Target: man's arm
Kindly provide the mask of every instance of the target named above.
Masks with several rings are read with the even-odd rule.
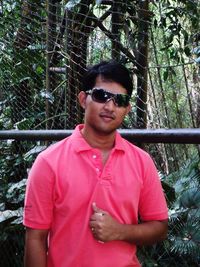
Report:
[[[25,245],[24,265],[26,267],[46,267],[47,265],[47,259],[46,261],[47,255],[47,244],[48,230],[39,230],[28,228],[26,228]]]
[[[105,242],[115,240],[120,240],[133,243],[140,246],[145,245],[149,245],[161,241],[165,239],[167,235],[168,224],[168,220],[158,221],[149,221],[134,225],[130,224],[122,224],[118,222],[107,213],[107,212],[100,209],[93,205],[94,212],[91,218],[90,223],[90,227],[93,233],[94,237],[98,240]]]
[[[135,244],[139,246],[146,245],[150,245],[163,240],[167,237],[168,220],[163,220],[165,221],[153,221],[143,222],[137,225],[120,225],[118,231],[119,239],[122,240],[129,242],[133,242]]]

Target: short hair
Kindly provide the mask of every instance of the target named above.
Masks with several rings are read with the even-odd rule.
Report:
[[[101,76],[104,80],[116,82],[117,83],[124,87],[127,91],[128,95],[131,96],[133,89],[133,84],[131,76],[129,70],[123,65],[115,61],[102,61],[102,62],[87,68],[82,80],[82,90],[85,91],[91,90],[95,85],[97,77]]]

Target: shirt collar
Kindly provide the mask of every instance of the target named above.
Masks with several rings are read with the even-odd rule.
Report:
[[[78,152],[86,151],[94,149],[86,142],[86,141],[82,135],[81,133],[81,129],[85,126],[82,124],[78,124],[80,125],[77,125],[74,131],[71,136],[75,150]],[[117,150],[125,152],[124,140],[123,139],[120,134],[116,131],[115,143],[114,150]]]

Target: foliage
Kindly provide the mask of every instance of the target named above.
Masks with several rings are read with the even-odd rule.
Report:
[[[0,243],[1,249],[0,253],[1,261],[1,266],[5,267],[18,266],[20,267],[23,260],[24,233],[24,229],[22,225],[22,209],[24,198],[25,185],[26,179],[23,179],[18,182],[9,182],[10,178],[9,175],[17,175],[17,172],[13,171],[18,168],[19,160],[18,156],[16,162],[13,157],[12,159],[13,164],[10,167],[6,162],[11,160],[11,156],[7,155],[5,158],[1,157],[0,160],[1,164],[0,179],[0,204]]]
[[[21,12],[27,12],[26,15],[29,16],[29,12],[34,12],[36,6],[29,3],[29,6],[22,4],[20,0],[7,3],[7,1],[2,2],[3,8],[3,13],[0,22],[1,29],[0,34],[1,38],[3,41],[0,45],[1,52],[0,61],[0,89],[2,93],[0,96],[0,129],[10,129],[14,128],[25,129],[31,128],[40,122],[40,118],[44,117],[43,111],[35,111],[35,103],[44,105],[46,99],[40,95],[40,91],[44,86],[45,71],[44,60],[44,48],[41,44],[41,35],[35,34],[30,37],[30,32],[36,32],[41,28],[40,23],[44,14],[40,14],[41,16],[33,16],[34,20],[32,21],[27,18],[29,17],[21,17]],[[41,4],[38,7],[38,15],[41,11]],[[21,121],[23,121],[23,126],[21,126]]]
[[[43,107],[47,98],[41,93],[44,89],[45,75],[45,47],[43,43],[44,32],[40,34],[42,21],[46,16],[43,1],[28,1],[18,1],[2,1],[2,11],[0,23],[0,52],[1,50],[0,60],[0,130],[18,129],[21,130],[30,129],[41,123],[45,116]],[[24,228],[22,225],[22,210],[28,169],[36,155],[31,150],[34,146],[29,142],[24,142],[23,144],[13,140],[8,140],[0,142],[0,244],[1,248],[0,255],[1,266],[6,267],[21,266],[23,261],[24,239]],[[25,156],[26,151],[31,151]]]
[[[193,161],[188,164],[179,172],[173,174],[168,177],[169,181],[174,183],[174,187],[176,192],[176,201],[174,202],[171,210],[170,227],[169,243],[172,254],[181,256],[183,258],[189,263],[198,264],[200,263],[200,253],[199,249],[200,235],[200,174],[200,164],[199,159],[193,159]]]
[[[188,94],[187,82],[188,72],[195,73],[194,58],[198,63],[199,21],[199,10],[200,6],[198,1],[181,1],[163,0],[161,1],[156,1],[152,9],[155,15],[154,16],[152,22],[155,28],[152,30],[152,34],[156,41],[157,56],[153,58],[150,64],[153,66],[160,64],[159,74],[160,79],[155,80],[155,86],[162,87],[164,98],[162,97],[163,104],[161,107],[162,113],[166,113],[166,120],[164,120],[164,124],[171,128],[176,128],[177,126],[181,128],[187,127],[191,122],[191,117],[183,111],[185,110],[186,101],[190,101],[193,103],[193,99],[190,100],[189,94],[187,100],[183,96]],[[184,72],[185,77],[180,83],[180,77],[183,71],[183,67],[186,63],[188,65]],[[198,64],[195,69],[198,73]],[[161,95],[156,95],[158,100]],[[163,38],[158,38],[161,34]],[[165,82],[161,83],[161,78]],[[192,76],[191,78],[190,85],[192,82]],[[181,91],[181,95],[177,93]],[[195,123],[193,122],[193,128]]]
[[[6,152],[6,156],[1,154],[0,155],[1,168],[0,171],[0,243],[1,249],[0,254],[1,262],[1,266],[6,267],[14,267],[12,266],[21,267],[23,260],[24,242],[24,228],[22,222],[24,199],[27,178],[27,174],[30,167],[39,152],[40,152],[47,147],[39,144],[31,148],[28,152],[24,154],[20,157],[19,153],[12,155],[9,153],[14,150],[10,148],[16,143],[12,141],[10,142],[5,142],[0,145],[0,150]],[[30,146],[30,144],[27,145],[23,143],[27,150]]]
[[[0,130],[20,129],[20,130],[45,128],[45,108],[49,103],[53,110],[56,123],[52,122],[51,127],[58,126],[61,120],[60,106],[67,112],[67,96],[73,94],[57,84],[52,92],[46,92],[45,86],[46,80],[46,39],[46,18],[45,1],[34,0],[24,1],[19,0],[15,1],[0,1],[1,11],[0,34]],[[155,73],[151,72],[155,94],[155,98],[160,104],[157,109],[161,118],[160,127],[187,127],[192,125],[191,116],[197,113],[195,109],[185,112],[186,103],[191,95],[186,89],[187,80],[191,84],[190,74],[196,76],[195,68],[199,69],[200,58],[199,33],[199,1],[188,1],[163,0],[159,1],[151,1],[151,20],[150,51],[149,55],[151,68],[157,68]],[[163,267],[180,266],[197,266],[199,262],[199,189],[199,162],[195,160],[178,171],[162,179],[166,194],[169,198],[170,216],[170,231],[168,240],[151,248],[140,251],[140,255],[146,267],[157,266]],[[1,266],[6,267],[21,266],[23,250],[23,242],[22,211],[25,185],[28,169],[39,151],[45,148],[40,142],[35,147],[29,142],[20,143],[13,140],[0,142],[0,244],[2,248],[0,252]],[[135,1],[121,2],[120,31],[120,41],[128,48],[125,52],[131,52],[137,59],[138,37],[138,30],[139,22],[138,17],[139,3],[144,1]],[[95,63],[103,58],[109,58],[111,53],[112,40],[106,37],[105,32],[99,33],[99,29],[90,34],[88,45],[88,62]],[[172,166],[175,161],[184,162],[183,149],[177,149],[176,156],[168,146],[166,154],[172,170],[179,168]],[[96,7],[92,0],[91,9],[96,16],[101,9],[100,15],[109,9],[102,0],[96,0]],[[72,0],[62,2],[68,11],[79,10],[81,3],[88,1]],[[125,127],[133,127],[136,117],[136,108],[134,104],[131,114],[125,121]],[[58,54],[59,64],[68,65],[69,59],[66,53],[61,50]],[[182,66],[188,64],[185,81],[181,80],[182,71],[178,66]],[[52,36],[60,30],[57,24],[52,31]],[[130,61],[123,53],[119,56],[126,62]],[[195,153],[193,147],[186,157],[188,158]],[[67,74],[56,80],[61,79],[64,85]],[[191,100],[192,108],[196,100],[196,95]],[[109,17],[107,27],[109,31],[110,18]],[[194,58],[196,65],[190,65]],[[137,74],[135,66],[132,71]],[[61,47],[59,42],[57,47]],[[174,199],[174,190],[176,194]]]
[[[164,267],[178,266],[176,267],[188,266],[197,267],[200,263],[200,252],[199,248],[200,238],[200,162],[198,157],[189,161],[178,171],[167,176],[163,176],[161,179],[175,190],[175,199],[168,198],[168,205],[170,206],[169,213],[169,230],[168,239],[162,243],[154,246],[148,249],[143,249],[139,251],[139,256],[143,263],[143,267],[157,266]],[[166,191],[164,192],[169,196]]]

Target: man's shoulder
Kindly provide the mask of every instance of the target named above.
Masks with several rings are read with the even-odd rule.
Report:
[[[134,153],[136,155],[146,158],[146,157],[150,157],[149,153],[144,150],[136,145],[137,144],[132,143],[129,141],[123,138],[124,146],[126,147],[126,151],[130,151],[130,153]]]
[[[54,155],[54,156],[58,153],[62,152],[63,150],[67,149],[69,142],[70,144],[70,138],[71,140],[70,136],[68,137],[67,137],[57,142],[50,145],[41,152],[40,155],[41,157],[46,158],[50,157]]]

